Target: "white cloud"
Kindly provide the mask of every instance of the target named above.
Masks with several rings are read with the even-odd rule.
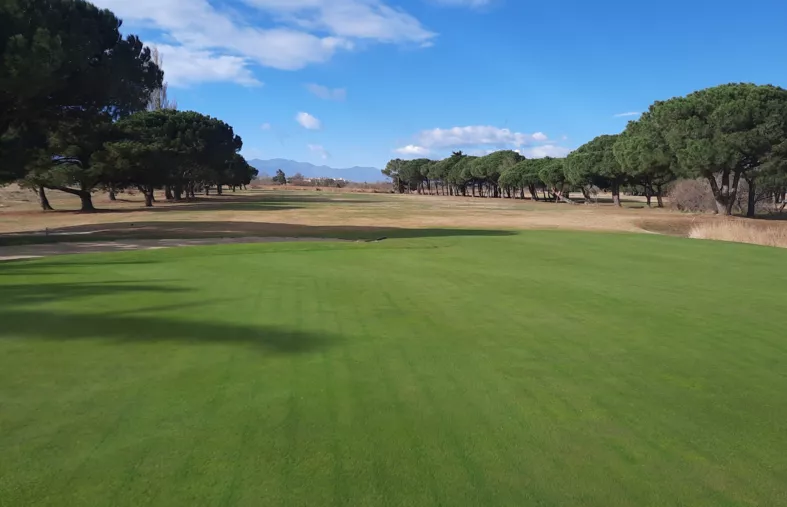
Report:
[[[553,157],[557,158],[564,157],[572,150],[568,148],[560,146],[548,144],[548,145],[535,146],[522,149],[523,150],[517,150],[519,153],[527,158],[536,158]]]
[[[262,10],[278,14],[281,20],[312,31],[331,33],[339,37],[350,39],[366,39],[379,42],[396,43],[406,42],[411,43],[422,43],[437,36],[423,27],[418,20],[401,9],[388,6],[383,0],[243,0],[246,4],[254,6]]]
[[[134,32],[140,29],[158,31],[156,38],[168,41],[171,48],[179,48],[183,54],[199,54],[203,62],[211,57],[224,67],[224,74],[214,71],[210,65],[190,65],[188,73],[169,62],[167,76],[170,83],[184,85],[189,83],[220,80],[220,76],[227,75],[227,80],[249,86],[257,83],[248,66],[253,64],[285,70],[297,70],[309,65],[329,61],[337,51],[352,50],[360,39],[382,43],[403,43],[424,44],[437,35],[424,28],[416,18],[399,9],[388,6],[384,0],[243,0],[254,12],[240,14],[225,5],[221,8],[207,0],[93,0],[98,6],[113,10]],[[272,21],[264,25],[250,24],[249,19],[264,19]],[[180,67],[186,67],[188,62],[180,62]],[[174,55],[167,59],[172,63]],[[242,70],[230,71],[225,68]]]
[[[548,140],[548,138],[544,133],[540,132],[537,132],[532,135],[532,138],[536,141],[542,142]]]
[[[418,144],[427,148],[449,148],[453,147],[489,145],[498,147],[511,146],[518,147],[544,141],[548,138],[542,133],[528,134],[513,132],[508,129],[503,129],[491,126],[468,126],[466,127],[456,127],[449,129],[442,129],[438,128],[424,131],[417,135]]]
[[[623,113],[615,114],[614,117],[618,118],[625,117],[629,117],[638,116],[642,114],[641,112],[627,112]]]
[[[317,84],[307,84],[306,88],[316,96],[322,99],[327,100],[344,101],[346,98],[346,89],[340,88],[333,89]]]
[[[322,125],[320,121],[316,118],[308,113],[304,112],[299,112],[295,118],[298,123],[305,128],[309,130],[319,130]]]
[[[470,7],[474,8],[478,7],[482,7],[491,4],[492,0],[432,0],[436,3],[443,5],[449,6]]]
[[[326,160],[331,156],[324,147],[320,145],[309,144],[308,149],[312,152],[318,155],[321,159]]]
[[[233,82],[245,86],[262,86],[261,82],[255,78],[248,66],[249,62],[246,58],[229,55],[219,55],[207,50],[195,50],[180,46],[174,46],[163,44],[156,44],[163,58],[163,66],[168,84],[174,87],[181,87],[206,82]]]
[[[267,123],[264,123],[260,126],[261,130],[265,130],[266,131],[271,130],[271,124],[266,122]]]
[[[453,150],[460,149],[470,154],[478,156],[484,156],[500,150],[512,150],[528,158],[562,157],[572,151],[568,148],[550,143],[547,135],[542,132],[528,134],[490,126],[468,126],[445,129],[438,128],[423,131],[415,136],[416,142],[412,144],[393,150],[402,155],[414,157],[430,154],[447,155]]]
[[[393,150],[397,153],[407,156],[424,156],[429,154],[430,150],[424,147],[415,145],[409,145]]]

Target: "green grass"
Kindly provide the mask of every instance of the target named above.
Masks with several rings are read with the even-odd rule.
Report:
[[[787,504],[787,337],[785,330],[785,250],[649,236],[554,232],[529,232],[504,236],[452,236],[398,239],[377,243],[313,243],[221,246],[57,258],[0,264],[0,506],[386,505],[703,506]]]

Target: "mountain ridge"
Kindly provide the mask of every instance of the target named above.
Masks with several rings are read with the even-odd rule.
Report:
[[[379,168],[356,166],[349,168],[335,168],[325,165],[318,166],[307,162],[300,162],[288,159],[275,158],[266,160],[258,159],[249,160],[248,163],[259,171],[261,176],[273,176],[279,168],[289,177],[300,172],[305,178],[316,178],[321,177],[339,179],[361,183],[383,182],[387,180]]]

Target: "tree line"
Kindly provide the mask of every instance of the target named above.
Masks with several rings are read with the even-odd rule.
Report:
[[[146,206],[153,206],[155,189],[164,189],[167,199],[178,200],[195,196],[196,192],[214,187],[220,194],[224,185],[235,188],[249,183],[257,173],[240,154],[242,139],[223,121],[193,111],[178,111],[168,97],[160,55],[143,44],[136,35],[121,36],[121,22],[112,12],[82,0],[4,0],[0,5],[0,172],[0,184],[15,182],[38,190],[42,208],[51,210],[44,190],[56,190],[79,196],[82,211],[93,211],[92,193],[97,190],[108,190],[111,200],[119,190],[136,189],[144,195]]]
[[[477,157],[457,152],[442,160],[391,160],[382,172],[392,179],[396,193],[413,192],[433,194],[563,201],[571,203],[570,192],[582,192],[586,202],[590,201],[592,192],[600,190],[611,192],[614,204],[619,206],[621,190],[625,189],[646,196],[649,207],[654,197],[659,207],[663,207],[663,196],[669,184],[679,179],[705,179],[710,186],[718,214],[731,215],[743,181],[748,193],[747,216],[754,216],[757,202],[766,199],[776,203],[784,202],[787,191],[787,90],[775,86],[742,83],[717,86],[665,101],[657,101],[637,120],[629,122],[623,133],[599,136],[562,158],[527,159],[515,151],[508,150]]]

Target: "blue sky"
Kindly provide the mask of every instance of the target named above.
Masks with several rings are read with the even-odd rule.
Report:
[[[246,158],[288,158],[338,167],[383,166],[390,158],[443,157],[458,149],[477,154],[500,149],[517,149],[527,156],[562,155],[600,134],[619,132],[652,102],[722,83],[742,81],[787,86],[787,2],[780,0],[754,0],[744,3],[725,0],[598,1],[566,0],[539,1],[519,0],[94,0],[97,5],[111,9],[124,21],[123,32],[139,34],[147,44],[156,44],[163,54],[166,77],[180,109],[191,109],[222,118],[243,137]]]

